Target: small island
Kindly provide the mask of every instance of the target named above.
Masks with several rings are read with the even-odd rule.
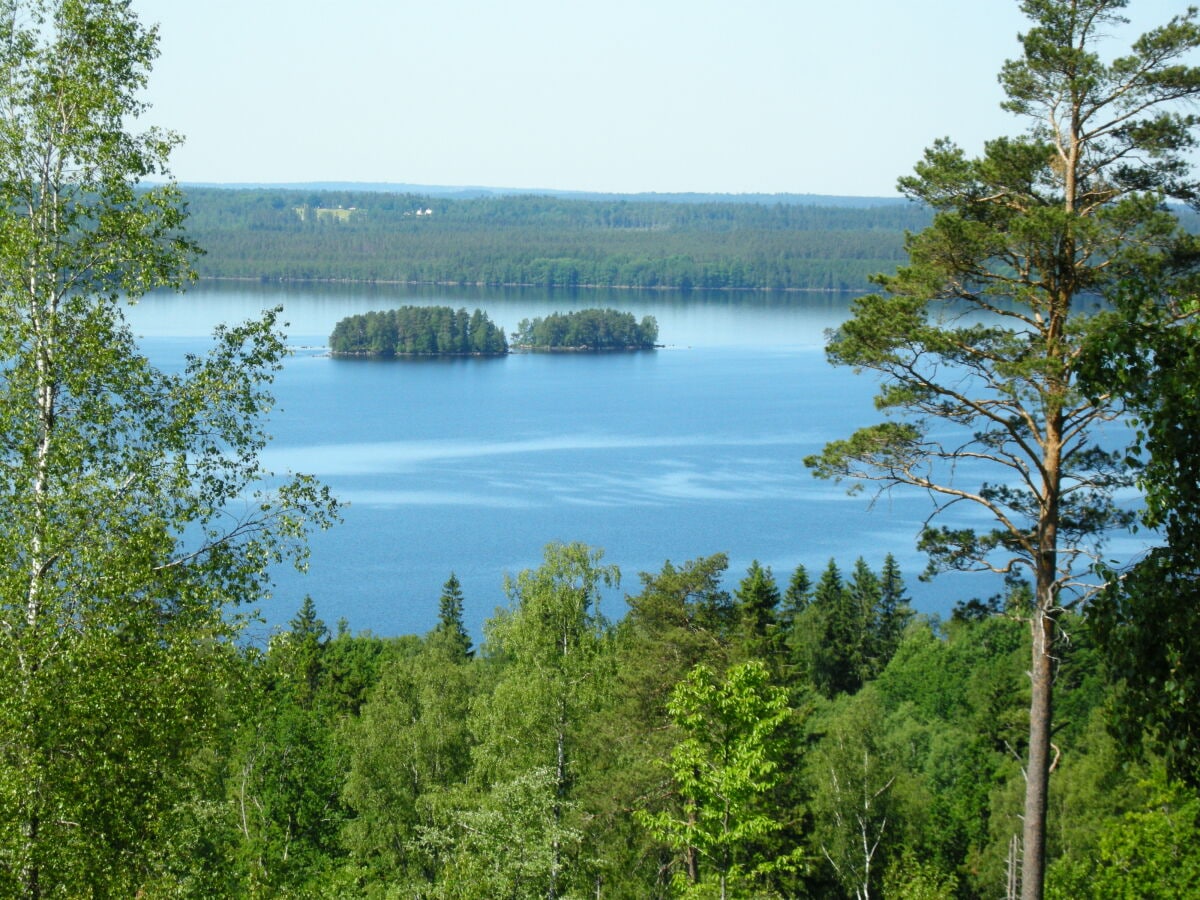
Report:
[[[588,308],[563,314],[556,312],[546,317],[522,320],[511,338],[514,348],[524,350],[551,351],[631,351],[655,349],[658,335],[658,326],[654,316],[645,316],[639,324],[632,313],[609,309]]]
[[[501,356],[509,352],[504,330],[492,323],[480,308],[469,314],[465,309],[454,310],[446,306],[406,306],[393,310],[375,311],[349,316],[338,322],[330,338],[330,346],[333,356],[379,358],[445,356]]]

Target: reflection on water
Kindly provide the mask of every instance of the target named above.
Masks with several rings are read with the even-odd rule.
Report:
[[[502,576],[539,564],[546,542],[579,540],[600,548],[623,570],[625,591],[638,590],[637,573],[719,552],[729,553],[731,588],[754,558],[771,567],[782,583],[800,562],[816,577],[833,556],[847,569],[860,554],[876,569],[889,551],[902,563],[917,607],[941,612],[962,595],[992,594],[996,582],[979,579],[919,585],[914,577],[924,564],[913,549],[913,538],[929,507],[926,497],[898,494],[874,504],[807,475],[802,458],[875,418],[873,380],[825,364],[824,334],[848,315],[849,297],[836,295],[455,289],[360,285],[203,284],[185,295],[155,294],[131,309],[130,320],[150,356],[166,368],[203,349],[212,328],[281,304],[296,352],[274,383],[279,407],[268,428],[276,436],[264,459],[272,469],[316,473],[350,504],[342,526],[315,538],[309,576],[280,572],[277,595],[261,607],[268,623],[285,624],[309,593],[325,619],[384,634],[423,632],[435,621],[439,591],[452,570],[463,584],[470,627],[478,637],[482,620],[503,602]],[[502,359],[375,363],[330,358],[322,351],[335,323],[346,315],[409,304],[479,307],[510,332],[522,318],[588,306],[610,306],[657,318],[667,350],[637,354],[513,355]],[[607,611],[619,616],[621,592],[615,592]]]
[[[511,333],[522,319],[590,307],[612,307],[658,318],[662,342],[677,346],[773,345],[800,342],[812,347],[823,346],[823,330],[835,326],[847,315],[848,295],[834,293],[592,290],[556,290],[509,288],[415,286],[317,283],[298,285],[251,282],[204,282],[183,294],[159,291],[132,308],[130,316],[138,333],[148,336],[205,336],[216,322],[240,320],[255,311],[282,305],[292,342],[324,346],[337,321],[352,314],[407,305],[446,305],[456,308],[483,308],[494,322]]]

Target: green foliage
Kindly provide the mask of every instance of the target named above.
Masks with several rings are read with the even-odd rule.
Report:
[[[807,606],[810,601],[812,584],[805,566],[800,563],[793,572],[783,596],[785,615],[788,621]]]
[[[574,803],[574,786],[581,763],[576,750],[591,716],[603,703],[614,675],[611,628],[599,611],[602,588],[617,586],[620,574],[616,567],[601,565],[602,552],[575,543],[547,545],[543,565],[506,582],[510,603],[485,624],[485,656],[502,666],[491,694],[474,698],[470,720],[477,744],[473,752],[473,780],[495,796],[515,789],[549,792],[540,802],[548,803],[553,822],[530,820],[539,833],[526,838],[532,844],[541,839],[559,841],[561,834],[577,830],[568,819]],[[554,843],[543,848],[550,861],[540,888],[552,896],[570,879],[578,875],[582,862],[571,853],[568,843]]]
[[[1109,900],[1113,898],[1170,897],[1193,897],[1200,888],[1200,799],[1189,789],[1164,783],[1160,778],[1155,785],[1155,794],[1144,806],[1108,823],[1101,836],[1098,849],[1091,858],[1065,861],[1051,870],[1047,896],[1059,900]]]
[[[121,303],[153,287],[186,283],[192,251],[174,186],[141,189],[138,178],[163,174],[173,135],[130,132],[156,43],[120,0],[9,0],[0,11],[3,105],[0,204],[0,618],[0,893],[6,896],[647,897],[690,896],[995,896],[1003,889],[1025,789],[1021,760],[1036,740],[1038,674],[1056,677],[1050,893],[1065,897],[1188,896],[1200,889],[1195,791],[1157,775],[1160,765],[1196,781],[1194,620],[1195,537],[1193,243],[1159,201],[1192,194],[1180,153],[1190,147],[1193,116],[1156,115],[1160,103],[1200,93],[1200,74],[1174,62],[1200,40],[1191,12],[1137,42],[1130,56],[1103,63],[1089,48],[1124,3],[1029,0],[1025,57],[1002,72],[1012,111],[1043,117],[1026,137],[991,142],[977,161],[939,142],[903,187],[937,211],[932,227],[908,240],[909,264],[861,304],[829,349],[837,361],[890,374],[879,404],[898,419],[830,446],[814,467],[829,476],[870,474],[985,506],[998,526],[978,533],[953,520],[923,535],[937,567],[1033,567],[1036,584],[940,623],[912,616],[894,558],[877,574],[859,558],[847,580],[833,561],[815,586],[800,566],[781,601],[772,573],[755,562],[731,597],[722,554],[647,573],[616,629],[598,611],[620,574],[583,544],[550,545],[542,565],[507,583],[509,604],[487,623],[485,648],[472,656],[457,578],[450,576],[430,635],[389,640],[326,628],[311,597],[264,653],[240,639],[235,605],[264,595],[269,564],[304,560],[306,528],[332,520],[336,505],[311,479],[262,481],[269,380],[286,352],[275,318],[218,329],[212,352],[160,373],[138,354]],[[383,195],[361,214],[300,219],[277,193],[214,194],[206,227],[226,241],[215,265],[288,247],[309,259],[279,259],[280,272],[312,278],[355,241],[371,248],[363,273],[404,239],[440,279],[449,256],[505,223],[503,246],[452,271],[578,284],[586,278],[731,287],[788,284],[831,266],[795,264],[818,246],[846,251],[866,219],[827,212],[733,204],[582,204],[538,198],[465,203],[395,227],[402,199]],[[1093,536],[1121,518],[1107,501],[1127,460],[1086,447],[1087,428],[1106,417],[1112,389],[1136,410],[1150,523],[1167,542],[1088,613],[1091,633],[1055,593]],[[489,333],[481,313],[441,310],[424,345],[486,353]],[[936,480],[927,464],[983,458],[1016,475],[972,489]],[[1128,762],[1103,726],[1111,700],[1127,713],[1123,735],[1148,728],[1145,766]],[[1043,115],[1068,95],[1096,127],[1074,146]],[[912,212],[875,214],[879,243],[859,242],[865,266]],[[975,444],[959,451],[935,443],[934,419],[967,426]],[[1098,679],[1098,646],[1124,680],[1114,691]],[[831,698],[800,726],[814,684]],[[1080,315],[1091,291],[1111,302],[1102,315]],[[831,232],[792,254],[797,230]],[[716,248],[714,256],[684,260],[685,248]],[[1131,117],[1104,126],[1102,111]]]
[[[904,231],[924,227],[930,217],[926,209],[892,203],[861,208],[744,201],[697,203],[658,198],[593,200],[527,196],[477,198],[420,196],[383,192],[347,191],[232,190],[188,188],[192,232],[208,252],[198,264],[201,276],[477,285],[532,285],[546,288],[611,287],[731,290],[864,290],[871,274],[901,262]],[[345,221],[297,215],[297,206],[356,209]],[[411,215],[417,209],[434,209],[431,217]]]
[[[1119,297],[1108,328],[1090,345],[1085,374],[1093,391],[1112,390],[1125,397],[1133,414],[1140,462],[1139,482],[1147,501],[1141,519],[1162,541],[1127,572],[1111,572],[1107,590],[1089,610],[1095,636],[1111,662],[1110,670],[1121,685],[1113,725],[1128,746],[1137,747],[1142,742],[1166,755],[1173,775],[1200,786],[1200,658],[1194,637],[1200,625],[1200,591],[1196,588],[1200,566],[1200,475],[1193,437],[1200,424],[1196,387],[1200,364],[1194,293],[1150,284]]]
[[[729,663],[729,646],[737,616],[733,601],[721,583],[729,562],[723,553],[676,565],[667,560],[659,573],[641,573],[642,592],[627,598],[629,612],[621,623],[618,638],[619,670],[623,694],[635,708],[626,712],[639,724],[654,732],[666,721],[668,700],[677,684],[699,663],[721,672]]]
[[[831,559],[814,590],[810,618],[819,624],[818,635],[810,669],[813,683],[826,697],[855,692],[862,686],[866,671],[865,646],[866,612],[858,599],[845,583],[835,561]]]
[[[1001,865],[1015,819],[1002,801],[1006,787],[1020,777],[1014,755],[1021,747],[1028,729],[1027,631],[1020,623],[998,616],[969,623],[953,623],[945,631],[920,618],[910,625],[889,665],[871,685],[882,705],[889,753],[902,746],[899,787],[895,791],[900,807],[894,811],[896,829],[883,849],[892,861],[901,844],[913,860],[924,860],[943,873],[957,873],[962,883],[984,891],[995,882],[991,864]]]
[[[778,669],[780,661],[780,633],[777,620],[781,598],[779,590],[770,568],[764,568],[754,559],[739,585],[735,594],[738,619],[739,642],[748,658],[757,658],[770,661],[773,668]]]
[[[831,559],[816,585],[809,590],[807,573],[799,568],[793,579],[793,589],[802,599],[792,601],[798,610],[788,614],[786,641],[791,653],[793,671],[808,679],[817,690],[828,698],[858,690],[866,680],[882,671],[896,650],[902,632],[911,614],[905,599],[905,588],[894,559],[888,555],[881,575],[875,574],[861,556],[856,560],[850,581],[846,583],[835,560]]]
[[[338,855],[338,833],[346,813],[339,800],[344,751],[319,709],[307,707],[285,691],[268,695],[236,750],[230,782],[239,836],[237,851],[245,891],[252,896],[271,896],[301,887]]]
[[[728,896],[844,896],[863,889],[899,896],[995,895],[1003,886],[1023,785],[1018,758],[1026,730],[1028,632],[1019,621],[1000,615],[938,623],[922,617],[910,622],[884,671],[865,674],[862,689],[801,715],[786,710],[813,703],[802,678],[780,683],[766,658],[745,659],[738,607],[720,585],[726,567],[720,555],[647,574],[614,635],[595,613],[604,570],[595,552],[577,545],[553,545],[543,566],[511,582],[511,604],[488,623],[486,649],[470,658],[436,635],[387,641],[342,629],[332,638],[308,600],[265,655],[226,648],[229,686],[219,738],[187,760],[188,784],[164,815],[143,885],[147,896],[469,897],[485,890],[493,896],[719,897],[723,878]],[[1058,873],[1085,873],[1111,825],[1152,798],[1104,730],[1104,706],[1088,641],[1071,618],[1060,675],[1059,760],[1051,798],[1050,856]],[[855,580],[866,585],[883,580],[861,571]]]
[[[149,289],[186,283],[194,246],[182,233],[182,199],[173,185],[143,189],[140,178],[163,176],[175,136],[156,130],[127,132],[144,108],[138,97],[157,51],[155,31],[143,28],[126,4],[112,0],[9,0],[0,9],[0,107],[0,429],[0,546],[6,562],[0,585],[0,887],[7,895],[134,895],[149,878],[166,823],[196,776],[188,763],[218,728],[217,704],[231,678],[229,645],[238,629],[231,605],[263,596],[269,564],[289,558],[303,565],[307,527],[331,521],[335,505],[320,487],[304,477],[265,485],[259,462],[270,379],[287,352],[271,311],[259,322],[217,329],[212,351],[169,373],[156,370],[139,354],[121,309]]]
[[[1021,5],[1032,26],[1021,38],[1024,54],[1001,70],[1007,110],[1030,120],[1024,136],[991,140],[974,160],[947,139],[936,142],[899,188],[935,211],[931,226],[907,238],[908,265],[877,280],[884,292],[863,298],[826,348],[832,363],[877,372],[884,381],[876,405],[892,419],[831,444],[805,462],[820,476],[918,488],[935,500],[920,542],[933,572],[949,570],[1027,571],[1034,580],[1032,680],[1023,897],[1040,897],[1044,874],[1045,808],[1051,752],[1053,674],[1061,593],[1098,554],[1105,533],[1132,520],[1113,495],[1131,480],[1126,457],[1092,445],[1094,431],[1121,410],[1107,385],[1081,391],[1082,354],[1108,327],[1108,317],[1093,315],[1097,299],[1115,301],[1152,285],[1151,304],[1188,285],[1198,246],[1163,200],[1194,200],[1197,186],[1186,177],[1197,117],[1178,108],[1200,93],[1200,69],[1184,63],[1200,42],[1194,7],[1135,41],[1128,54],[1108,61],[1098,49],[1112,27],[1123,23],[1124,0],[1028,0]],[[961,504],[973,505],[987,517],[984,527],[948,517]],[[964,483],[959,470],[984,465],[989,470]],[[946,424],[961,437],[944,440]]]
[[[846,697],[832,709],[832,718],[824,724],[825,738],[806,760],[806,769],[811,787],[816,815],[815,842],[846,894],[867,898],[878,885],[882,872],[883,843],[890,825],[894,828],[895,786],[902,770],[894,748],[889,745],[877,694],[869,689],[856,697]]]
[[[562,875],[562,858],[576,854],[581,841],[580,832],[565,822],[571,806],[560,797],[557,775],[553,767],[536,767],[492,786],[481,801],[463,796],[452,823],[424,830],[419,841],[430,855],[444,860],[441,877],[428,896],[450,900],[472,900],[481,896],[522,900],[559,896],[555,887]]]
[[[580,793],[596,819],[589,835],[601,858],[596,867],[599,880],[618,895],[668,896],[672,850],[632,820],[630,810],[657,812],[675,808],[678,794],[668,772],[675,737],[668,706],[675,687],[699,663],[721,673],[729,665],[736,615],[732,599],[721,583],[728,566],[724,553],[675,565],[668,561],[658,573],[640,573],[642,591],[626,598],[629,610],[616,629],[614,679],[605,704],[587,728],[587,765],[580,770]]]
[[[653,316],[645,316],[639,324],[631,313],[610,309],[584,309],[563,313],[553,313],[548,316],[522,320],[513,336],[513,344],[521,349],[542,350],[639,350],[654,349],[658,334],[657,324]]]
[[[884,876],[882,893],[885,898],[900,900],[954,900],[958,895],[958,880],[953,874],[942,871],[935,865],[906,856],[890,866]]]
[[[795,867],[798,861],[791,854],[779,859],[760,859],[747,852],[755,843],[783,826],[770,810],[756,804],[779,782],[783,722],[791,715],[785,690],[771,686],[769,673],[763,662],[751,661],[733,666],[722,679],[704,665],[697,665],[674,689],[668,711],[681,738],[671,752],[671,772],[681,798],[681,809],[653,814],[640,811],[634,816],[685,858],[674,881],[682,896],[707,896],[702,885],[716,881],[721,897],[746,890],[759,878],[780,868]]]
[[[481,690],[481,672],[452,644],[430,637],[419,652],[385,665],[360,716],[347,722],[343,736],[350,755],[341,797],[353,813],[342,829],[342,842],[356,861],[363,879],[373,883],[426,884],[440,873],[437,857],[430,852],[430,835],[442,825],[441,808],[470,775],[473,739],[468,720],[471,701]]]
[[[472,656],[471,641],[463,619],[463,596],[460,583],[453,571],[445,583],[439,602],[438,623],[428,637],[429,642],[442,645],[451,656],[466,660]]]
[[[338,356],[369,356],[373,357],[471,355],[481,356],[502,355],[508,352],[508,345],[502,329],[496,327],[480,309],[469,315],[465,309],[454,310],[443,306],[406,306],[395,310],[375,311],[346,317],[337,323],[330,338],[330,350]]]

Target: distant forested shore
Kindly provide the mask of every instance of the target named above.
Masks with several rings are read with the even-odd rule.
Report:
[[[588,287],[689,290],[866,291],[872,275],[904,263],[904,232],[925,228],[930,212],[915,204],[888,202],[858,206],[725,199],[689,200],[644,197],[589,199],[540,195],[456,196],[359,190],[186,188],[189,236],[207,251],[195,266],[201,278],[580,288]]]

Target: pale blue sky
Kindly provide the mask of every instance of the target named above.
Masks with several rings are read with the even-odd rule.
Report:
[[[1013,0],[394,0],[133,0],[142,21],[160,24],[161,54],[151,78],[152,119],[185,135],[172,171],[180,181],[249,182],[346,181],[610,191],[777,192],[888,196],[934,138],[948,135],[974,153],[988,137],[1020,130],[1019,122],[1001,111],[996,74],[1004,60],[1018,55],[1017,33],[1026,25]],[[1133,0],[1129,14],[1141,26],[1159,23],[1187,5],[1175,0]]]

